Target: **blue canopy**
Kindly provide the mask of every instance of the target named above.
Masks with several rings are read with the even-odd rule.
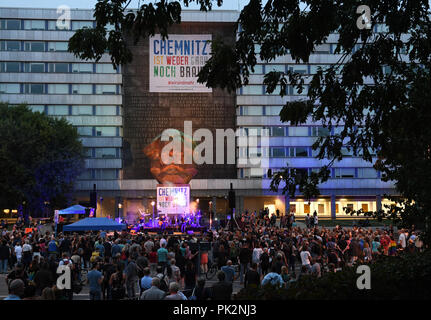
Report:
[[[74,205],[70,207],[59,211],[59,214],[85,214],[85,210],[86,208],[80,205]]]
[[[118,223],[117,222],[105,217],[101,217],[99,218],[86,218],[78,221],[74,223],[63,227],[63,231],[100,231],[105,230],[103,231],[121,230],[126,229],[126,225]]]

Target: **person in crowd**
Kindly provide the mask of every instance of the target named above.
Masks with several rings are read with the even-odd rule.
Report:
[[[122,264],[118,262],[115,266],[115,271],[111,276],[109,280],[109,284],[111,288],[111,294],[112,300],[120,300],[124,298],[125,296],[125,276],[122,271]]]
[[[87,284],[88,282],[90,288],[89,293],[90,300],[101,300],[101,296],[102,290],[101,286],[103,281],[103,277],[102,272],[99,271],[99,263],[94,263],[91,270],[87,275]]]
[[[55,300],[55,296],[54,291],[52,287],[48,287],[44,288],[41,295],[40,300]]]
[[[2,240],[0,244],[0,274],[7,274],[8,270],[8,263],[10,258],[11,252],[6,240]]]
[[[221,267],[221,272],[222,270],[225,274],[225,278],[226,282],[233,283],[235,279],[235,269],[232,265],[232,261],[230,260],[228,260],[225,266]]]
[[[150,270],[147,266],[147,268],[145,268],[143,272],[144,276],[140,279],[140,287],[142,291],[142,292],[146,290],[151,288],[153,279],[150,275]]]
[[[171,282],[169,286],[169,295],[168,295],[163,299],[166,300],[187,300],[187,298],[179,291],[180,287],[178,283],[174,282]]]
[[[166,296],[166,292],[162,290],[160,290],[160,279],[156,277],[152,278],[151,285],[152,286],[141,293],[140,300],[163,300]]]
[[[267,274],[266,274],[261,283],[262,286],[270,285],[274,286],[283,287],[284,283],[284,282],[281,276],[276,271],[276,267],[274,266],[271,267],[271,272],[270,272]]]
[[[218,270],[217,275],[218,282],[214,284],[211,288],[211,300],[231,300],[232,292],[233,290],[232,283],[225,281],[225,274],[223,271],[219,271]]]
[[[260,275],[257,270],[257,265],[254,261],[251,265],[251,268],[246,272],[244,282],[244,287],[247,288],[256,288],[260,286]]]
[[[20,279],[17,278],[17,279],[12,280],[8,287],[9,295],[3,300],[21,300],[21,297],[24,296],[25,286],[24,282]]]

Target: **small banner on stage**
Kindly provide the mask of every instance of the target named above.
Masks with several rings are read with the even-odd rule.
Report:
[[[190,185],[185,184],[178,185],[157,185],[157,208],[159,215],[181,215],[190,213]]]

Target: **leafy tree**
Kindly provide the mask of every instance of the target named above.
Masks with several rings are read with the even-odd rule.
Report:
[[[386,217],[408,224],[418,220],[425,223],[425,242],[431,241],[429,218],[431,211],[431,145],[430,71],[431,55],[431,29],[429,0],[268,0],[264,4],[259,0],[251,0],[241,11],[237,23],[239,27],[238,38],[233,46],[219,39],[213,42],[211,58],[199,74],[199,81],[210,87],[219,87],[231,91],[248,84],[250,73],[258,61],[272,61],[281,56],[290,55],[296,63],[308,63],[311,53],[332,34],[337,33],[338,44],[334,52],[340,58],[337,63],[311,76],[292,72],[268,72],[264,78],[267,93],[272,93],[275,89],[283,97],[289,85],[300,93],[308,87],[303,100],[287,102],[280,113],[281,120],[292,125],[304,124],[309,120],[322,123],[329,131],[335,126],[344,126],[340,133],[317,138],[313,146],[318,152],[318,158],[331,160],[318,172],[307,176],[294,168],[287,168],[274,175],[270,188],[277,190],[282,185],[282,192],[294,196],[300,191],[308,198],[318,195],[318,184],[329,179],[329,167],[343,158],[342,147],[374,164],[375,169],[380,170],[384,181],[393,181],[401,197],[393,199],[398,205],[371,214],[380,219]],[[96,29],[80,29],[69,41],[69,50],[82,59],[99,59],[104,52],[110,53],[114,65],[127,64],[133,57],[125,38],[131,35],[136,41],[158,32],[166,36],[170,25],[182,22],[180,1],[159,1],[153,4],[144,4],[135,11],[127,11],[128,0],[100,0],[95,6]],[[359,5],[367,5],[371,10],[371,29],[364,28],[365,21],[357,11]],[[210,10],[212,1],[196,0],[204,11]],[[374,25],[383,23],[388,27],[384,32],[374,32]],[[256,53],[254,44],[261,44],[260,54]],[[107,32],[107,24],[114,26],[114,30]],[[186,7],[191,2],[184,0]]]
[[[12,106],[0,103],[0,207],[7,208],[14,208],[23,207],[25,213],[40,213],[45,206],[45,202],[49,202],[50,206],[59,208],[67,204],[73,191],[73,186],[77,176],[81,173],[84,167],[82,144],[80,140],[76,129],[63,118],[52,118],[38,112],[32,112],[26,105]]]

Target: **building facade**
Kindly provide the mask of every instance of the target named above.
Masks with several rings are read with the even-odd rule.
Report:
[[[190,182],[192,198],[203,211],[213,210],[220,214],[227,211],[227,196],[231,183],[236,193],[236,211],[253,211],[268,208],[270,212],[294,212],[298,217],[316,211],[322,217],[344,217],[342,207],[351,207],[356,210],[373,211],[389,203],[382,195],[395,193],[393,184],[380,181],[380,173],[373,170],[372,165],[345,151],[345,158],[333,166],[330,179],[320,186],[321,196],[308,202],[300,194],[294,199],[269,191],[270,180],[266,173],[269,168],[274,172],[287,165],[309,172],[322,166],[327,161],[314,158],[315,154],[311,147],[316,138],[330,133],[316,123],[310,121],[297,128],[281,122],[278,115],[285,102],[303,98],[307,90],[300,93],[290,87],[285,97],[280,97],[276,89],[273,94],[267,94],[263,82],[264,74],[272,70],[283,71],[292,70],[311,75],[319,69],[337,62],[339,55],[333,53],[338,39],[335,33],[312,54],[308,64],[296,64],[288,54],[268,63],[259,59],[248,85],[238,90],[235,95],[216,88],[206,92],[150,92],[149,40],[145,39],[132,46],[134,57],[132,64],[114,69],[107,54],[99,62],[79,60],[67,51],[67,41],[77,29],[95,24],[91,10],[72,10],[70,28],[59,30],[56,24],[59,15],[55,9],[0,8],[0,101],[12,104],[27,103],[31,109],[55,117],[63,117],[76,126],[86,151],[86,171],[80,176],[76,186],[76,202],[89,202],[89,194],[95,183],[98,191],[98,215],[122,216],[132,220],[141,212],[152,211],[151,202],[155,200],[157,182],[150,173],[150,162],[142,150],[166,128],[181,129],[185,120],[193,122],[193,130],[207,128],[213,133],[218,129],[232,129],[236,131],[235,164],[206,164],[199,166],[198,173]],[[209,35],[233,42],[236,34],[235,25],[239,12],[218,10],[213,12],[184,11],[181,25],[175,26],[168,32],[180,35]],[[243,145],[242,140],[256,134],[264,136],[266,142],[255,148]],[[258,167],[240,160],[249,157],[254,152],[266,159]]]

